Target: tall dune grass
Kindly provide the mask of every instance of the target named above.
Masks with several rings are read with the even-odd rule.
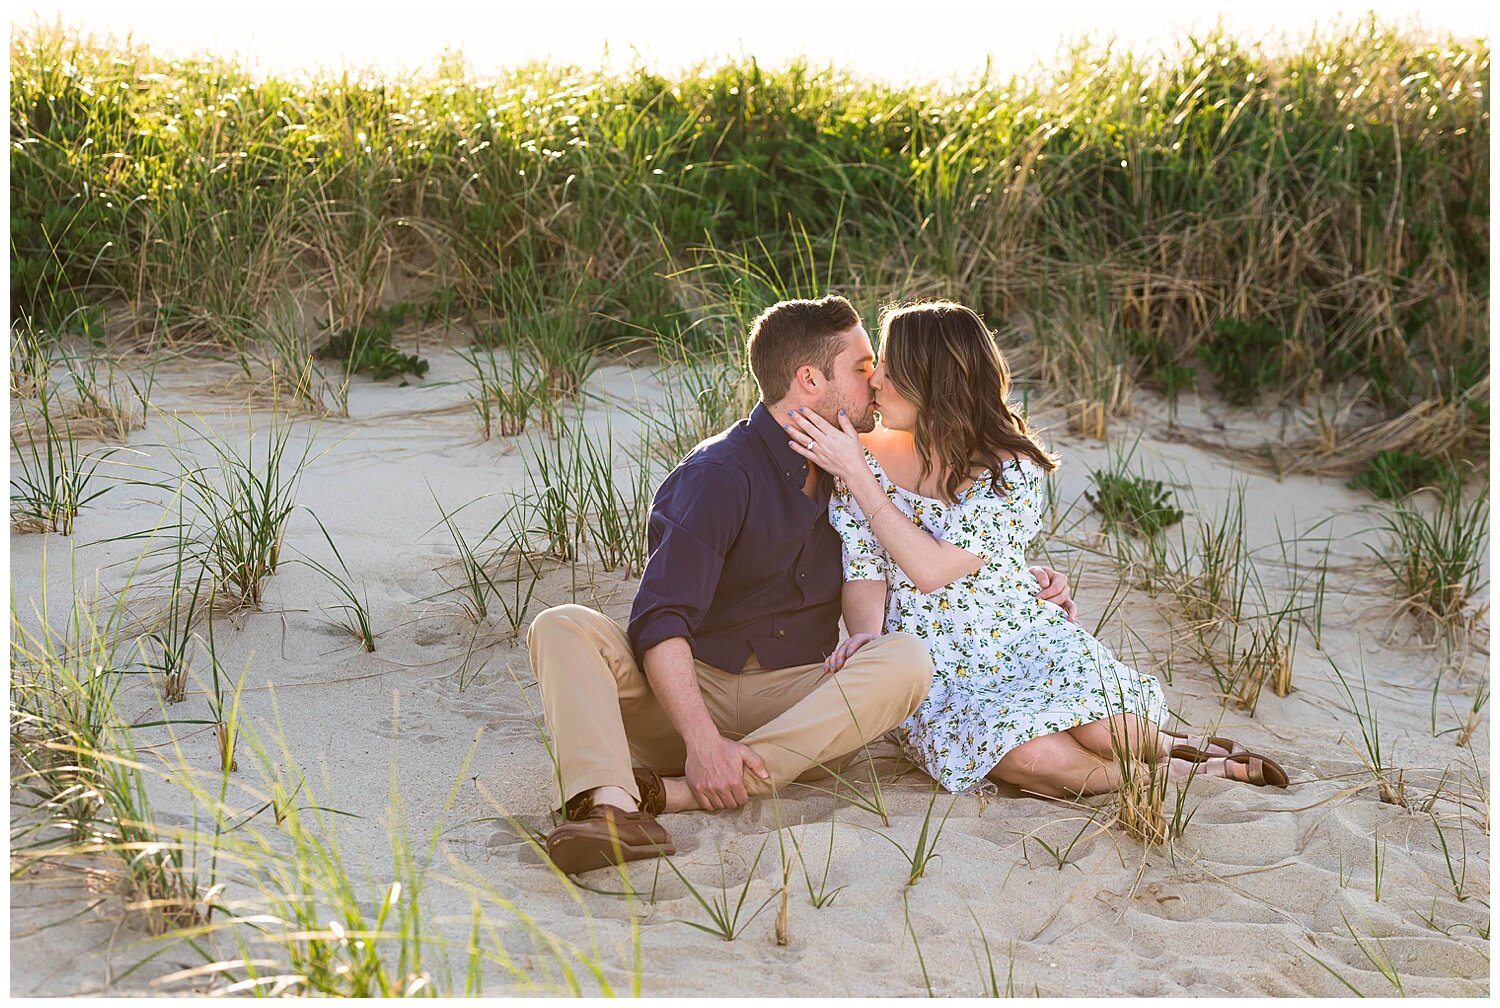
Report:
[[[735,335],[733,313],[716,313],[695,265],[737,255],[775,273],[794,269],[805,239],[829,265],[815,285],[852,294],[863,308],[889,297],[943,294],[968,300],[1048,369],[1085,430],[1125,407],[1131,377],[1197,364],[1239,399],[1234,355],[1260,339],[1255,379],[1284,392],[1362,374],[1393,416],[1415,403],[1437,399],[1484,411],[1467,392],[1488,375],[1488,44],[1411,37],[1364,20],[1288,50],[1257,49],[1211,34],[1157,55],[1069,53],[1048,80],[981,78],[964,89],[885,85],[802,64],[769,71],[751,60],[663,77],[643,69],[617,75],[532,64],[483,81],[450,64],[402,80],[327,76],[308,83],[256,78],[231,62],[172,60],[68,30],[31,27],[12,36],[12,310],[21,328],[240,347],[259,338],[288,288],[302,300],[307,327],[349,329],[396,295],[430,297],[441,315],[475,315],[505,331],[535,323],[535,303],[569,314],[568,338],[598,344],[686,332],[707,348]],[[568,344],[555,379],[564,392],[583,347]]]

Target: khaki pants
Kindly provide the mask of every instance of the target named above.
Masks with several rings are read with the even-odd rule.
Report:
[[[743,773],[744,788],[752,796],[769,794],[813,769],[840,767],[839,760],[885,733],[913,714],[931,688],[932,663],[924,644],[908,634],[887,634],[864,646],[833,676],[823,674],[822,663],[766,670],[752,658],[742,673],[731,673],[698,661],[698,682],[711,717],[725,737],[742,741],[760,755],[770,776],[763,780],[746,768]],[[587,607],[571,604],[550,608],[537,616],[528,632],[528,644],[561,781],[554,780],[559,804],[583,791],[606,785],[619,786],[640,800],[631,767],[637,765],[681,775],[686,755],[684,743],[655,697],[634,658],[625,632],[615,621]]]

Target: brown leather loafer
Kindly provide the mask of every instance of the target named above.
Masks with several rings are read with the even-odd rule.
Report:
[[[653,769],[633,766],[632,771],[634,779],[640,794],[640,810],[653,815],[660,815],[665,812],[666,798],[664,783],[660,774]]]
[[[634,781],[640,794],[639,805],[641,811],[654,815],[660,815],[665,812],[666,798],[664,783],[660,774],[653,769],[642,767],[632,767]],[[566,820],[578,821],[586,818],[593,807],[593,802],[589,792],[583,792],[569,800],[559,812]]]
[[[648,811],[628,813],[612,806],[590,804],[582,818],[565,822],[550,833],[546,839],[547,852],[554,864],[566,874],[575,874],[628,861],[674,854],[675,848],[668,833]]]

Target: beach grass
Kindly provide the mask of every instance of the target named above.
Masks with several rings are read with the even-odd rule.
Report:
[[[183,701],[197,646],[194,627],[212,608],[211,590],[206,586],[207,572],[189,563],[185,555],[185,543],[178,540],[176,561],[171,565],[171,584],[169,597],[155,628],[139,639],[145,666],[160,675],[164,703],[172,704]]]
[[[235,354],[244,379],[262,396],[318,416],[348,417],[352,368],[344,368],[341,374],[329,374],[320,360],[324,355],[315,350],[316,333],[310,331],[295,305],[284,295],[272,303],[244,336],[236,340]]]
[[[817,909],[821,909],[832,904],[844,886],[829,887],[829,878],[833,863],[834,837],[836,826],[836,806],[829,814],[829,842],[822,869],[815,884],[802,847],[802,840],[794,833],[790,835],[803,874],[810,905]]]
[[[300,561],[325,577],[341,599],[333,608],[344,615],[334,618],[333,624],[348,633],[358,641],[366,652],[376,651],[367,592],[355,590],[352,575],[332,536],[320,518],[309,509],[308,513],[312,517],[338,566],[338,570],[302,552]]]
[[[705,351],[694,348],[680,332],[663,338],[656,346],[657,366],[654,376],[665,392],[661,404],[632,412],[644,427],[648,458],[665,467],[673,466],[701,441],[716,434],[741,417],[747,416],[758,400],[758,392],[738,348]]]
[[[248,728],[245,735],[254,780],[232,786],[200,780],[186,765],[152,769],[138,763],[127,766],[138,789],[142,780],[159,776],[186,790],[205,825],[193,830],[173,829],[173,842],[163,842],[161,828],[143,820],[139,849],[175,852],[181,869],[190,861],[211,872],[211,882],[188,906],[198,915],[173,921],[174,932],[204,962],[157,977],[152,986],[171,990],[186,982],[197,992],[232,993],[374,996],[480,995],[497,969],[511,992],[585,994],[584,976],[592,977],[602,994],[612,993],[602,953],[556,938],[491,882],[460,869],[451,875],[437,870],[437,854],[475,749],[461,764],[424,843],[415,843],[401,797],[394,752],[387,809],[390,855],[383,863],[358,869],[344,848],[340,824],[352,815],[320,798],[285,741]],[[425,895],[441,887],[467,896],[469,928],[458,937],[426,906]],[[639,944],[631,987],[639,991]],[[171,903],[160,895],[148,905],[157,909]],[[269,825],[259,819],[268,809],[276,813]]]
[[[474,382],[470,392],[470,400],[477,415],[482,437],[487,440],[493,436],[514,437],[524,432],[534,406],[542,401],[544,374],[531,357],[520,347],[514,347],[507,351],[487,350],[477,346],[459,353],[474,374]]]
[[[1331,656],[1326,659],[1349,705],[1347,709],[1355,718],[1359,733],[1359,744],[1355,751],[1375,785],[1381,802],[1406,807],[1410,804],[1406,794],[1405,771],[1395,766],[1391,744],[1387,737],[1382,736],[1378,711],[1371,699],[1368,679],[1361,663],[1358,692]]]
[[[253,411],[250,431],[241,448],[239,439],[204,426],[202,441],[212,454],[212,461],[201,463],[186,453],[179,456],[181,493],[186,505],[186,519],[177,529],[190,559],[210,572],[221,604],[260,609],[265,583],[279,567],[286,525],[296,507],[296,494],[302,475],[312,460],[313,435],[308,435],[299,453],[292,443],[293,425],[290,419],[272,410],[262,431],[256,432]]]
[[[911,940],[913,949],[920,972],[924,989],[928,998],[935,997],[933,985],[917,930],[911,918],[910,903],[910,888],[902,888],[903,919],[907,935]]]
[[[1303,529],[1289,539],[1278,530],[1279,566],[1286,575],[1286,584],[1279,583],[1276,570],[1262,549],[1251,549],[1245,527],[1245,484],[1236,482],[1222,506],[1212,511],[1201,506],[1191,533],[1182,529],[1166,563],[1172,571],[1168,587],[1185,627],[1190,651],[1213,675],[1224,698],[1253,716],[1265,685],[1282,698],[1293,691],[1293,665],[1301,630],[1305,625],[1320,642],[1327,577],[1327,538],[1317,536],[1318,527]],[[1307,566],[1298,563],[1299,547],[1310,542],[1324,546],[1319,563]]]
[[[1382,516],[1383,529],[1388,533],[1388,547],[1375,553],[1383,567],[1393,576],[1403,608],[1412,613],[1429,633],[1451,639],[1474,615],[1470,605],[1483,584],[1483,559],[1486,549],[1489,512],[1487,493],[1467,498],[1461,480],[1450,477],[1436,493],[1436,508],[1425,508],[1410,498],[1396,501]]]
[[[974,914],[971,907],[968,912],[975,923],[985,955],[985,963],[980,964],[976,953],[975,960],[980,972],[981,982],[980,996],[990,998],[1015,998],[1015,944],[1011,944],[1005,985],[1003,989],[1000,984],[988,938],[982,925]]]
[[[125,680],[139,669],[130,657],[135,620],[129,608],[135,570],[115,596],[74,594],[64,612],[56,612],[45,593],[28,619],[13,609],[11,623],[12,694],[10,737],[13,757],[12,798],[18,803],[11,823],[12,877],[17,879],[39,864],[85,862],[121,879],[126,894],[126,911],[138,914],[153,935],[196,922],[204,912],[199,891],[179,844],[163,840],[153,824],[152,804],[141,782],[141,768],[131,726],[116,710],[116,698]]]
[[[1051,860],[1059,872],[1070,864],[1077,867],[1073,854],[1079,843],[1084,841],[1090,827],[1095,827],[1094,833],[1089,836],[1089,840],[1105,831],[1105,827],[1096,822],[1095,816],[1079,817],[1081,825],[1064,841],[1060,838],[1055,842],[1044,839],[1037,835],[1039,830],[1028,833],[1019,834],[1022,848],[1022,860],[1029,864],[1030,860],[1027,845],[1028,841],[1036,843]],[[1047,826],[1074,821],[1070,818],[1056,820]]]
[[[950,800],[943,815],[934,828],[933,817],[937,800],[943,789],[933,786],[926,810],[910,849],[886,833],[866,827],[860,827],[883,838],[893,846],[907,862],[909,869],[905,887],[914,886],[925,874],[929,866],[941,858],[936,849],[944,828],[957,802],[957,797]]]
[[[771,838],[767,834],[754,858],[747,866],[743,882],[737,888],[729,883],[724,852],[718,851],[720,880],[715,892],[700,890],[677,865],[670,855],[661,858],[683,884],[696,903],[707,916],[707,922],[684,920],[678,922],[731,943],[782,893],[782,889],[775,890],[742,921],[752,885],[756,879],[756,871]]]
[[[546,370],[548,395],[565,401],[586,377],[599,347],[681,338],[697,351],[735,344],[747,320],[778,295],[847,292],[871,312],[884,300],[942,294],[972,303],[1071,408],[1075,429],[1101,431],[1107,416],[1127,413],[1134,378],[1199,366],[1226,397],[1297,396],[1358,376],[1390,418],[1423,404],[1451,403],[1484,440],[1486,242],[1488,49],[1471,42],[1416,38],[1367,20],[1338,27],[1296,49],[1248,46],[1212,31],[1149,55],[1072,51],[1048,73],[939,88],[882,84],[802,62],[771,70],[749,60],[662,77],[643,68],[611,75],[530,65],[481,81],[445,65],[397,81],[335,75],[306,82],[258,77],[224,59],[174,60],[71,30],[34,26],[12,36],[13,317],[39,335],[127,333],[171,346],[254,346],[266,341],[264,321],[290,289],[300,335],[358,329],[396,301],[387,291],[408,262],[430,280],[399,298],[448,331],[466,316],[509,347],[527,346]]]
[[[98,468],[118,449],[97,449],[87,452],[66,422],[58,423],[43,403],[40,409],[40,437],[10,434],[10,451],[14,460],[10,478],[10,526],[25,531],[49,531],[71,536],[80,509],[109,492],[113,484]],[[21,423],[27,423],[27,407],[20,407]]]
[[[478,538],[476,545],[470,545],[469,537],[456,520],[460,512],[484,498],[470,501],[450,511],[439,500],[429,485],[428,490],[440,515],[440,521],[427,531],[431,533],[439,524],[448,532],[457,554],[461,574],[460,583],[451,589],[462,593],[464,597],[461,603],[470,619],[476,624],[489,616],[489,596],[498,590],[485,562],[484,548],[494,527]]]

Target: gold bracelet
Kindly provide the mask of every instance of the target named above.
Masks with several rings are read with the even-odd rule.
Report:
[[[867,516],[867,524],[873,525],[873,519],[886,508],[892,505],[892,500],[888,498]]]

